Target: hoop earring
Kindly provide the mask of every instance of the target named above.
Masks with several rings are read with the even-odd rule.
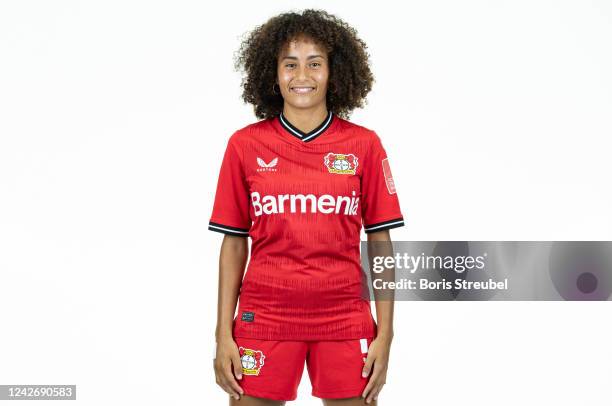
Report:
[[[275,96],[276,95],[280,94],[280,88],[277,83],[274,83],[272,87],[272,92]],[[278,86],[278,92],[275,92],[275,86]]]

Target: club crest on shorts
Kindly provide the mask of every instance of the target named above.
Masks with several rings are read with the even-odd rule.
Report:
[[[262,351],[258,350],[254,350],[241,347],[239,347],[239,351],[243,372],[243,374],[248,375],[259,375],[260,370],[264,364],[265,357]]]
[[[350,174],[354,175],[356,173],[356,169],[358,165],[358,158],[353,154],[342,154],[330,152],[324,158],[324,166],[328,169],[329,173],[342,174]]]

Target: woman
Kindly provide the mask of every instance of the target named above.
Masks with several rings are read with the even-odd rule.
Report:
[[[325,405],[353,405],[374,404],[385,379],[393,330],[393,303],[376,301],[377,324],[373,319],[368,298],[362,296],[363,278],[360,260],[360,230],[363,225],[369,241],[390,241],[389,229],[404,225],[385,150],[375,132],[348,121],[349,114],[355,107],[361,107],[373,83],[365,44],[346,23],[323,11],[306,10],[301,13],[286,13],[275,17],[253,30],[243,43],[236,64],[245,70],[243,99],[254,106],[255,115],[262,120],[238,130],[230,137],[222,164],[209,229],[226,234],[221,245],[216,356],[214,365],[218,384],[231,395],[229,404],[254,405],[281,405],[296,398],[297,388],[306,362],[314,396],[322,398]],[[242,280],[249,250],[247,239],[250,235],[252,251],[246,275]],[[238,296],[241,300],[234,320]]]

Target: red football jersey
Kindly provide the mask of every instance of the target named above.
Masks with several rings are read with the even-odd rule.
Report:
[[[386,153],[377,134],[373,131],[345,120],[330,112],[325,121],[310,133],[304,133],[295,127],[282,115],[249,125],[237,131],[230,137],[221,166],[209,230],[237,236],[252,237],[251,254],[240,292],[238,312],[233,329],[234,336],[270,340],[331,340],[375,337],[376,329],[368,300],[362,297],[362,272],[360,258],[360,231],[363,224],[366,233],[403,226],[404,222]]]

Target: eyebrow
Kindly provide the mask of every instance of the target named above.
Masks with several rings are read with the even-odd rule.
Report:
[[[311,55],[307,57],[307,60],[313,59],[319,57],[324,58],[323,55],[318,55],[318,54],[316,55]],[[284,59],[298,60],[298,58],[294,56],[286,56],[281,59],[285,60]]]

